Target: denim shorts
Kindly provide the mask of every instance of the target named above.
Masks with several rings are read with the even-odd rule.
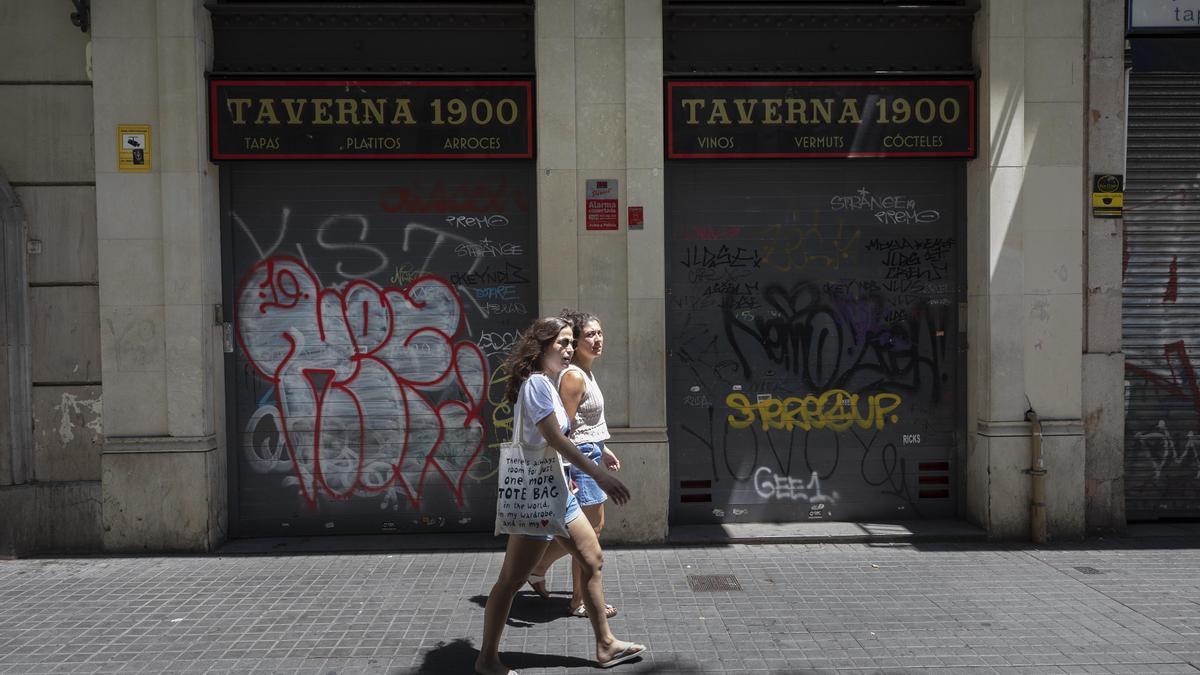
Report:
[[[568,499],[564,519],[565,524],[569,524],[582,515],[579,501],[574,494],[568,493]],[[553,535],[538,536],[540,535],[522,535],[529,539],[545,541],[553,541]]]
[[[604,503],[608,499],[608,495],[600,488],[594,479],[573,465],[568,467],[569,471],[568,477],[573,480],[578,488],[577,497],[581,506],[590,506]],[[585,442],[577,446],[581,453],[596,465],[600,464],[604,446],[603,442]]]

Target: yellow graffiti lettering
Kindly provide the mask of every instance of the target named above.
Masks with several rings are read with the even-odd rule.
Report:
[[[421,276],[420,272],[406,264],[395,267],[393,272],[389,280],[390,283],[398,287],[404,287],[410,284],[412,281]]]
[[[886,424],[897,424],[900,417],[894,413],[903,403],[902,397],[892,392],[863,396],[838,389],[802,397],[766,398],[752,403],[745,393],[731,392],[726,398],[726,404],[734,413],[727,416],[727,424],[734,429],[746,429],[758,422],[763,430],[828,430],[839,432],[850,430],[855,425],[863,429],[883,429]]]
[[[492,370],[487,389],[487,400],[493,407],[491,420],[492,430],[497,440],[486,445],[488,452],[480,454],[468,473],[472,479],[480,481],[488,480],[497,475],[499,469],[497,461],[493,460],[493,455],[498,457],[500,447],[513,436],[513,406],[504,396],[511,374],[501,365]]]
[[[752,411],[754,408],[745,394],[735,392],[729,394],[726,399],[726,405],[735,410],[740,410],[742,414],[746,416],[745,419],[737,420],[731,415],[727,416],[727,421],[730,426],[736,429],[743,429],[749,427],[755,421],[755,415]]]

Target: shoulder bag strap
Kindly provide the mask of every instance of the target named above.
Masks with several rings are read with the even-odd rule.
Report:
[[[525,446],[522,438],[523,424],[522,413],[524,388],[528,383],[528,379],[519,386],[517,399],[513,404],[514,408],[513,421],[513,440],[520,445]]]

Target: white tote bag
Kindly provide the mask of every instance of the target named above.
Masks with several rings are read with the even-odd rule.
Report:
[[[495,530],[495,534],[512,534],[542,536],[568,536],[564,520],[569,494],[559,454],[548,444],[533,446],[525,444],[522,437],[522,405],[520,396],[514,407],[513,439],[501,445]]]

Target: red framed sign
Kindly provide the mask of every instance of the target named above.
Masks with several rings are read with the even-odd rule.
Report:
[[[666,87],[668,159],[759,158],[974,157],[976,152],[975,82],[971,80],[930,80],[912,81],[880,80],[876,81],[668,81]]]
[[[392,81],[226,80],[214,79],[209,82],[210,126],[210,151],[213,161],[247,159],[398,159],[419,158],[504,159],[533,158],[532,81]]]
[[[587,230],[615,231],[619,229],[618,200],[618,180],[590,179],[586,183],[585,216],[585,226]]]

